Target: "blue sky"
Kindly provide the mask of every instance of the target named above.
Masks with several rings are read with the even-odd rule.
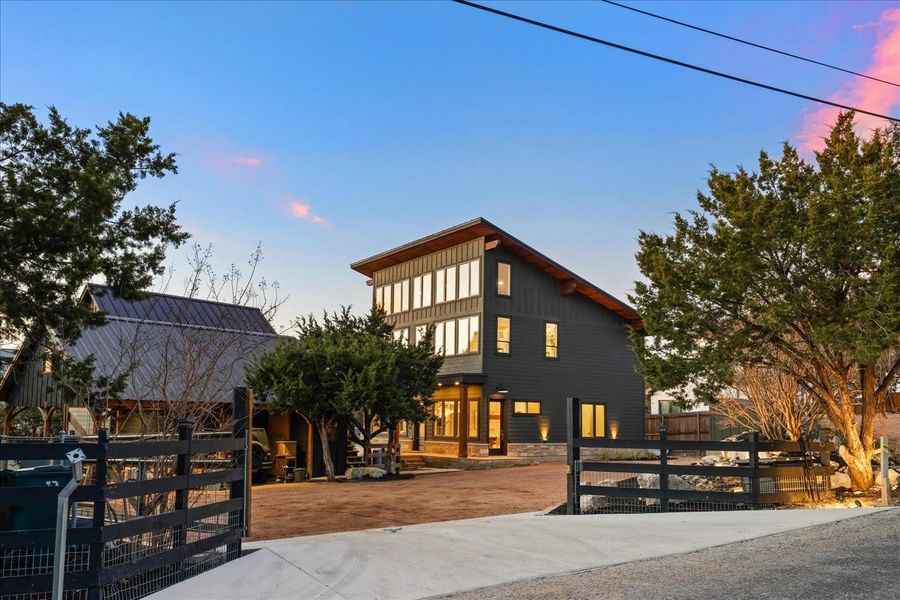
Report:
[[[282,319],[343,304],[368,305],[370,291],[348,263],[475,216],[484,216],[615,295],[624,297],[639,274],[633,258],[639,229],[666,231],[673,212],[693,208],[709,167],[753,166],[760,148],[777,152],[781,142],[797,140],[817,106],[532,28],[451,3],[0,3],[0,100],[44,107],[53,103],[75,125],[103,123],[122,111],[152,116],[152,134],[165,150],[179,153],[179,175],[143,185],[129,202],[179,203],[178,216],[200,243],[212,243],[220,270],[243,260],[261,240],[265,256],[262,272],[291,296]],[[869,69],[882,31],[874,25],[898,3],[731,2],[646,3],[648,10],[858,70]],[[853,77],[699,34],[599,3],[504,3],[503,8],[629,45],[815,95],[834,97],[854,84]],[[178,274],[184,272],[183,251],[171,255]]]

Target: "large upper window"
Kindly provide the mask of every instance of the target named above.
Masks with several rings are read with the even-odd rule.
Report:
[[[409,310],[409,280],[406,279],[393,284],[393,312],[396,313]]]
[[[496,352],[500,354],[510,354],[510,334],[511,322],[509,317],[497,317],[497,345]]]
[[[605,404],[583,403],[581,406],[581,437],[605,437]]]
[[[415,327],[415,335],[414,344],[418,344],[425,338],[427,330],[427,325],[419,325]]]
[[[504,296],[510,296],[511,292],[511,264],[503,262],[497,262],[497,280],[496,284],[497,294]]]
[[[481,274],[480,267],[480,259],[477,259],[435,271],[435,303],[442,303],[479,295]]]
[[[395,340],[399,341],[405,345],[409,345],[409,329],[400,329],[398,330],[394,330],[392,333]]]
[[[431,306],[432,302],[432,273],[428,273],[413,278],[413,308],[417,309]]]
[[[479,351],[479,316],[471,316],[437,323],[435,330],[435,348],[437,353],[449,356],[457,354],[475,353]]]
[[[381,286],[376,289],[376,306],[384,310],[386,314],[391,314],[394,312],[393,308],[392,295],[393,285],[384,285],[386,286]]]
[[[547,322],[545,325],[545,357],[554,359],[558,357],[558,323]]]

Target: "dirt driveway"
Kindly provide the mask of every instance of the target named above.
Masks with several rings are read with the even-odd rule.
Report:
[[[506,514],[541,510],[566,500],[566,464],[558,462],[523,467],[515,467],[421,475],[408,479],[385,481],[369,480],[331,483],[323,482],[253,486],[251,540],[279,538]]]

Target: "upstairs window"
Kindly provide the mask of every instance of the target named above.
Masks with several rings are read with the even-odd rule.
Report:
[[[598,437],[605,437],[605,404],[583,403],[581,406],[581,437],[591,438]]]
[[[547,322],[545,325],[545,358],[556,359],[558,358],[558,323]]]
[[[400,341],[403,345],[408,346],[409,344],[409,329],[401,329],[399,330],[393,330],[393,337],[395,341]]]
[[[435,327],[435,353],[450,356],[460,354],[475,353],[479,351],[480,335],[479,316],[471,316],[437,323]]]
[[[445,299],[447,301],[452,301],[457,299],[457,267],[455,266],[445,268],[446,278],[445,290],[446,288]]]
[[[435,289],[436,303],[440,303],[445,302],[446,296],[446,269],[440,269],[435,272],[436,285]]]
[[[419,325],[415,327],[415,338],[414,343],[418,344],[425,338],[427,330],[427,325]]]
[[[497,343],[496,352],[499,354],[510,354],[510,317],[497,317]]]
[[[47,350],[43,353],[42,362],[42,372],[46,374],[52,373],[53,367],[53,356],[51,350]]]
[[[409,280],[406,279],[393,284],[393,313],[397,313],[409,310]]]
[[[496,284],[497,294],[503,296],[511,296],[511,264],[503,262],[497,262],[497,280]]]
[[[376,289],[376,306],[384,310],[386,314],[390,314],[395,313],[392,299],[393,297],[392,291],[394,286],[390,285],[384,285],[386,286],[381,286]]]
[[[432,273],[428,273],[413,278],[413,308],[417,309],[431,306],[432,300]]]

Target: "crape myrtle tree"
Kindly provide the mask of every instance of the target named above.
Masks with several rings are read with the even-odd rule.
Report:
[[[83,402],[123,387],[119,378],[94,381],[91,360],[76,364],[59,354],[59,347],[77,340],[84,327],[104,324],[104,316],[76,300],[85,283],[101,275],[120,297],[134,300],[162,271],[166,247],[180,245],[189,237],[175,222],[175,206],[125,206],[125,198],[146,177],[160,178],[177,171],[174,154],[162,154],[149,135],[150,119],[120,113],[116,120],[94,129],[72,127],[54,107],[50,107],[47,124],[40,122],[29,105],[0,103],[0,338],[9,341],[37,340],[59,356],[54,361],[54,371],[68,370],[69,380],[77,380]]]
[[[382,431],[381,426],[389,426],[401,419],[420,420],[425,418],[427,401],[434,389],[437,373],[443,359],[434,356],[428,338],[415,346],[408,347],[393,339],[383,313],[375,309],[366,316],[352,315],[348,306],[338,312],[326,314],[319,320],[312,316],[299,319],[296,324],[297,337],[281,338],[274,350],[259,357],[249,369],[247,383],[258,394],[264,397],[273,413],[297,412],[316,428],[320,441],[327,477],[334,481],[335,472],[328,441],[328,431],[348,420],[360,430],[356,440],[370,447],[372,437]]]
[[[846,461],[854,489],[866,489],[873,483],[874,421],[898,380],[900,327],[900,129],[895,124],[864,139],[854,134],[852,113],[839,115],[813,165],[801,159],[794,148],[785,143],[779,160],[761,152],[757,172],[726,173],[713,168],[708,179],[708,193],[698,193],[700,211],[675,215],[673,234],[640,233],[637,260],[646,281],[637,283],[632,298],[644,318],[648,336],[634,336],[641,371],[652,387],[682,389],[691,382],[700,399],[710,399],[732,381],[735,369],[757,367],[776,370],[792,378],[803,391],[815,399],[842,439],[840,455]]]

